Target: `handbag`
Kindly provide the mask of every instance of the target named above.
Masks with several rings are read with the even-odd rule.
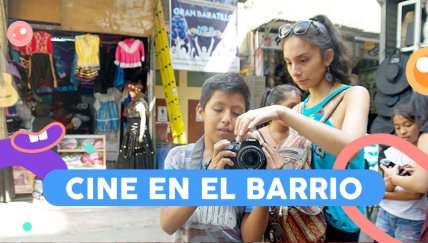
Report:
[[[275,206],[271,208],[268,227],[265,232],[265,239],[271,242],[319,242],[324,241],[327,225],[325,220],[322,206]],[[281,149],[278,150],[283,163],[283,169],[310,169],[312,158],[312,142],[302,136],[295,130],[290,128],[289,134]],[[320,121],[322,123],[328,120],[343,99],[344,94],[343,90],[327,103],[332,105],[326,106],[324,110],[325,114]],[[302,102],[295,109],[302,114]]]
[[[266,231],[265,232],[265,240],[271,242],[319,242],[324,241],[327,224],[325,220],[323,210],[322,212],[323,207],[319,206],[304,207],[284,206],[274,206],[270,212],[269,223]],[[307,211],[312,211],[313,214],[308,214]]]

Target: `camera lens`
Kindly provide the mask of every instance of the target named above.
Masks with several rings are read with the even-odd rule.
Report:
[[[253,152],[249,151],[242,156],[242,160],[246,162],[244,163],[251,167],[254,167],[258,162],[259,161],[258,154]]]
[[[255,146],[247,146],[239,152],[237,159],[240,168],[245,169],[259,169],[263,167],[265,163],[265,157],[262,150]]]

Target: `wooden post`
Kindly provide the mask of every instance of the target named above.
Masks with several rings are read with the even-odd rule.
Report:
[[[12,167],[8,167],[10,168],[1,169],[0,172],[0,202],[8,202],[12,200],[15,196],[14,183],[13,175],[13,171]],[[6,117],[5,116],[5,108],[0,108],[0,138],[2,139],[7,137]]]
[[[11,167],[0,170],[0,202],[8,202],[12,200],[15,196],[14,184],[13,175],[13,171]],[[6,55],[8,51],[8,47],[7,36],[6,37],[7,30],[6,26],[7,20],[6,0],[0,0],[0,50],[1,55]],[[7,134],[7,129],[5,113],[5,108],[0,108],[0,139],[7,138],[8,132]]]

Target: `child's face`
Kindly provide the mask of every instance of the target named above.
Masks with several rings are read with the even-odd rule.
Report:
[[[301,102],[301,98],[296,92],[292,91],[293,92],[288,92],[284,95],[288,98],[281,103],[279,104],[285,106],[291,109],[295,106]]]
[[[221,140],[226,139],[230,141],[233,141],[235,137],[234,132],[234,128],[237,117],[245,112],[245,99],[241,94],[237,93],[228,93],[218,90],[213,93],[213,94],[207,103],[204,109],[198,105],[198,113],[202,116],[204,123],[204,134],[207,139],[213,144]]]
[[[398,136],[404,139],[413,144],[416,144],[419,134],[420,127],[419,126],[416,122],[409,120],[403,116],[399,115],[394,115],[393,120],[395,131]]]

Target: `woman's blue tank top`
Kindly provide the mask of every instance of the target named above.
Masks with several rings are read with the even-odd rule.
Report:
[[[327,207],[325,211],[325,217],[328,222],[335,227],[343,231],[350,232],[350,233],[357,232],[359,229],[345,213],[340,207]],[[310,97],[310,94],[304,101],[302,111],[303,115],[320,122],[324,115],[323,107],[334,97],[341,92],[351,87],[347,85],[342,87],[330,94],[322,101],[318,104],[310,108],[306,108],[306,105]],[[312,143],[312,169],[332,169],[336,158],[337,157],[323,150],[316,145]],[[365,169],[364,150],[362,149],[356,158],[348,164],[348,169]],[[324,124],[334,127],[331,121],[331,119],[327,119]],[[364,214],[365,212],[364,207],[358,207],[360,211]]]

